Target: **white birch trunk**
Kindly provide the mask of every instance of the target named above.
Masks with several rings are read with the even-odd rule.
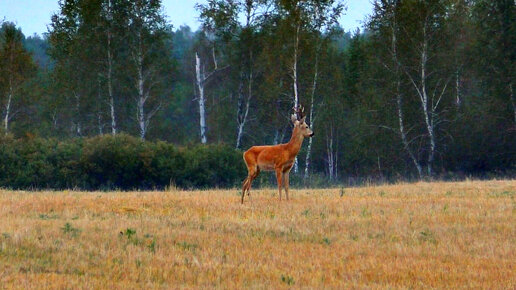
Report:
[[[402,103],[403,105],[401,90],[401,84],[399,72],[399,61],[397,55],[396,19],[394,19],[392,30],[392,41],[391,45],[393,61],[395,66],[396,82],[396,96],[398,116],[399,130],[403,145],[405,150],[409,155],[417,170],[419,179],[421,180],[423,176],[422,172],[422,168],[420,164],[412,150],[408,141],[404,126],[404,119],[403,108]]]
[[[98,84],[97,85],[97,102],[98,102],[96,107],[97,113],[96,111],[97,121],[97,125],[98,133],[99,135],[103,135],[102,113],[101,105],[102,103],[102,95],[101,88],[102,90],[101,83],[101,74],[98,74],[97,79]]]
[[[111,131],[112,135],[116,135],[117,133],[117,128],[115,112],[115,107],[113,90],[112,77],[113,62],[113,58],[111,50],[111,33],[112,32],[108,31],[108,42],[107,55],[108,65],[107,80],[109,99],[110,112],[111,122]],[[111,3],[111,1],[108,2]]]
[[[241,106],[242,106],[241,102],[242,102],[244,97],[241,89],[239,89],[239,111],[237,115],[237,119],[238,129],[236,146],[237,150],[240,147],[241,141],[243,135],[245,124],[246,124],[249,111],[251,96],[252,98],[252,82],[253,76],[252,69],[250,69],[248,83],[248,87],[247,98],[245,106],[245,108],[242,113]]]
[[[213,45],[212,50],[212,55],[214,66],[214,70],[217,70],[218,69],[218,65],[216,57],[215,46],[216,45]]]
[[[200,129],[201,141],[202,145],[207,143],[206,132],[205,105],[204,88],[204,84],[205,80],[204,73],[201,67],[201,60],[196,52],[196,77],[199,94],[198,100],[199,104],[200,124]]]
[[[111,25],[113,20],[112,11],[112,1],[108,0],[107,7],[107,18],[109,22],[109,26],[107,30],[107,63],[108,67],[107,76],[107,81],[109,100],[109,104],[111,123],[111,131],[112,135],[117,135],[117,125],[115,111],[115,103],[113,89],[113,82],[112,78],[113,74],[113,65],[112,40]]]
[[[314,117],[314,103],[315,93],[317,85],[318,75],[318,60],[319,54],[318,56],[319,51],[316,51],[316,57],[314,67],[314,76],[312,86],[311,94],[310,115],[309,114],[310,125],[313,131],[315,122]],[[307,151],[305,161],[305,166],[304,179],[308,178],[309,174],[310,161],[311,157],[311,150],[312,146],[313,138],[309,138],[308,143]]]
[[[101,112],[97,113],[97,119],[99,135],[103,135],[103,128],[102,121],[102,117],[100,113]]]
[[[400,134],[402,141],[402,143],[405,149],[408,153],[416,168],[418,173],[419,179],[421,180],[423,176],[422,172],[422,168],[415,156],[409,145],[404,127],[404,119],[402,105],[402,97],[400,92],[398,90],[397,99],[398,118],[399,124],[399,128]],[[399,85],[399,80],[398,82],[398,87]]]
[[[328,174],[330,181],[334,181],[336,177],[336,167],[337,157],[334,150],[333,146],[334,140],[334,132],[333,124],[330,124],[329,133],[327,131],[326,146],[327,152],[327,156]]]
[[[279,129],[276,129],[274,137],[272,144],[275,145],[279,144],[279,138],[280,134]]]
[[[423,45],[421,53],[421,66],[420,70],[421,78],[421,95],[422,107],[426,126],[429,139],[429,149],[427,163],[427,173],[430,178],[432,175],[432,168],[434,157],[436,144],[435,142],[434,129],[431,114],[433,115],[433,107],[431,112],[428,107],[428,96],[427,92],[426,83],[427,74],[426,67],[428,59],[428,45],[427,41],[426,26],[423,30]]]
[[[6,106],[6,111],[4,119],[4,124],[5,134],[7,134],[9,129],[9,122],[11,106],[13,94],[12,81],[10,80],[9,90],[7,103]]]
[[[298,85],[297,70],[298,52],[299,40],[299,36],[300,26],[298,25],[297,27],[296,34],[294,51],[293,70],[293,76],[292,74],[293,80],[294,101],[294,107],[297,108],[299,104]]]
[[[139,50],[137,57],[137,73],[138,71],[137,82],[138,95],[137,100],[137,119],[139,128],[140,138],[145,140],[146,130],[147,130],[144,107],[146,100],[146,96],[144,88],[143,67],[143,58],[141,54],[141,50]]]
[[[455,83],[456,87],[456,106],[459,107],[460,107],[461,103],[461,98],[460,81],[460,70],[458,69],[457,68],[455,77],[456,81]]]
[[[298,55],[299,37],[300,25],[298,24],[296,31],[295,45],[294,50],[293,74],[293,79],[294,101],[294,107],[298,109],[299,101],[298,88],[297,67]],[[298,173],[299,170],[298,159],[296,155],[294,162],[294,173]]]
[[[76,93],[74,91],[74,95],[76,103],[76,120],[75,127],[76,135],[81,137],[82,131],[80,119],[80,96]]]

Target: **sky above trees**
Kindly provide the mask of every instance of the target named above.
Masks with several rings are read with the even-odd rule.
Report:
[[[50,22],[50,17],[53,13],[58,11],[58,0],[2,0],[0,3],[0,20],[13,22],[20,27],[25,35],[29,36],[35,33],[40,34],[47,32],[47,26]],[[195,3],[206,3],[206,0],[162,0],[165,12],[168,17],[168,21],[173,24],[175,28],[185,24],[195,29],[199,27],[198,14],[194,7]],[[349,0],[345,2],[347,6],[347,11],[340,17],[339,24],[347,31],[353,31],[362,26],[365,17],[371,13],[372,7],[370,1],[364,0]]]

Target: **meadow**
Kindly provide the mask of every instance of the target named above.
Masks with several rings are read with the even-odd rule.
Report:
[[[275,189],[252,190],[252,199],[240,205],[239,190],[170,191],[152,192],[0,191],[0,288],[110,288],[117,289],[140,288],[395,288],[471,288],[516,289],[516,180],[494,181],[437,182],[349,188],[291,190],[291,200],[280,202]]]

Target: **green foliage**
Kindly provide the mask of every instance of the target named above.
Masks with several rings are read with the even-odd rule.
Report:
[[[283,275],[282,273],[281,278],[281,280],[282,282],[287,284],[288,285],[294,285],[295,283],[294,278],[288,275]]]
[[[90,190],[107,189],[129,190],[134,189],[161,189],[173,185],[183,188],[231,187],[239,184],[245,173],[241,152],[224,145],[195,146],[190,148],[179,148],[171,144],[160,141],[156,142],[143,141],[125,134],[120,134],[116,136],[106,135],[89,138],[77,138],[59,142],[53,139],[32,138],[28,139],[15,139],[11,137],[0,137],[0,187],[19,189],[42,188],[62,189],[67,188],[77,188]]]
[[[334,185],[413,180],[419,177],[415,164],[425,169],[432,164],[433,172],[428,178],[461,179],[471,176],[482,177],[513,176],[516,171],[516,107],[515,88],[516,4],[512,0],[404,1],[374,1],[374,11],[366,23],[366,31],[348,32],[339,27],[337,21],[344,10],[343,1],[330,0],[288,1],[256,0],[211,0],[197,6],[202,26],[198,32],[183,26],[172,32],[158,0],[75,0],[59,2],[59,10],[52,16],[47,36],[26,38],[14,24],[5,22],[0,30],[0,136],[0,186],[15,188],[148,189],[169,187],[194,188],[239,186],[245,174],[241,153],[221,144],[235,145],[244,150],[252,146],[288,142],[291,129],[288,118],[293,103],[294,83],[314,132],[307,178],[303,175],[307,151],[306,140],[297,158],[301,174],[290,174],[291,186],[325,187]],[[199,146],[199,113],[196,107],[196,95],[194,57],[197,52],[210,75],[205,84],[207,131],[209,146]],[[421,86],[421,50],[427,44],[426,83],[430,122],[434,127],[435,155],[430,162],[430,134],[422,110],[422,102],[416,88]],[[273,174],[261,174],[253,186],[277,186]],[[6,136],[4,130],[10,79],[14,94]],[[402,111],[407,146],[401,140],[398,106]],[[112,131],[112,120],[116,122],[117,137],[99,136]],[[294,60],[297,64],[297,80],[292,79]],[[138,135],[153,142],[144,142],[128,135]],[[237,134],[239,124],[244,124],[241,134]],[[141,73],[144,87],[138,87]],[[145,114],[135,118],[137,111]]]
[[[66,234],[69,235],[73,237],[77,237],[81,230],[77,228],[74,228],[70,223],[66,223],[61,229],[65,235]]]

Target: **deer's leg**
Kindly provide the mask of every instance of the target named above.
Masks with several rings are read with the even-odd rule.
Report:
[[[283,173],[283,185],[285,189],[286,197],[287,200],[289,200],[289,171]]]
[[[248,174],[248,177],[243,181],[242,190],[242,195],[241,202],[243,205],[245,193],[248,189],[249,180],[250,178]]]
[[[276,169],[276,174],[278,186],[279,194],[279,198],[281,201],[281,195],[283,184],[282,185],[283,177],[283,173],[281,169]]]
[[[250,197],[250,191],[253,180],[259,175],[259,170],[256,166],[255,168],[249,168],[248,171],[249,169],[248,177],[244,180],[242,190],[242,204],[243,202],[246,191],[249,197]]]

